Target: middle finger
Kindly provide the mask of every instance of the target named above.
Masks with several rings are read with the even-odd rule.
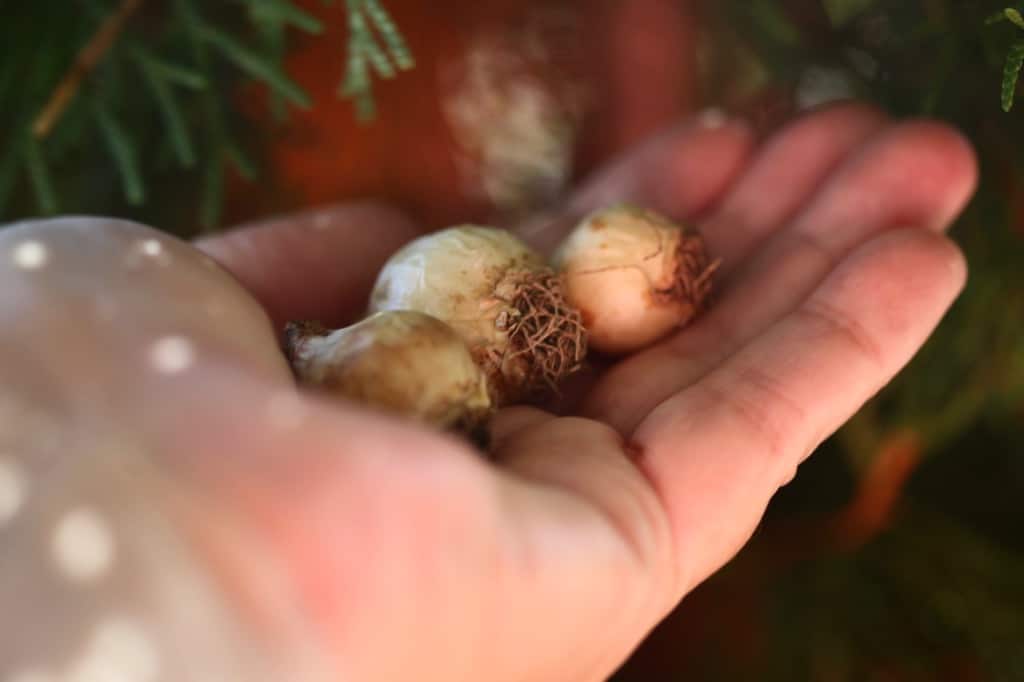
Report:
[[[876,135],[837,169],[787,228],[772,236],[758,253],[733,274],[720,302],[694,327],[618,365],[598,384],[585,407],[585,414],[607,421],[624,433],[630,432],[644,415],[681,388],[696,380],[802,301],[846,253],[880,231],[903,225],[918,225],[940,230],[950,223],[973,191],[976,175],[974,155],[961,137],[946,127],[925,121],[894,126]]]

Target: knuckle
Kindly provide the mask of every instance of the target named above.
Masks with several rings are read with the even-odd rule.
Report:
[[[741,427],[774,459],[782,457],[788,449],[788,434],[793,423],[803,421],[805,412],[786,395],[775,379],[756,367],[747,367],[738,370],[734,382],[735,388],[728,390],[718,387],[711,388],[714,401],[740,423]]]
[[[836,254],[825,242],[821,237],[808,228],[795,229],[790,232],[790,237],[795,246],[795,250],[801,251],[819,261],[828,269],[834,268],[837,262]]]
[[[822,333],[829,343],[841,343],[877,368],[883,368],[885,364],[885,355],[880,345],[866,328],[854,318],[835,307],[821,301],[808,303],[803,309],[802,314],[810,320],[814,326],[823,329]]]

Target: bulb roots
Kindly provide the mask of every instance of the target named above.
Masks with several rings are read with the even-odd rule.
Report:
[[[677,248],[676,271],[670,287],[656,290],[655,295],[664,302],[683,302],[691,305],[695,313],[703,309],[707,303],[712,292],[714,275],[721,265],[721,258],[711,262],[702,236],[695,231],[688,231],[680,236]]]
[[[514,310],[510,319],[503,322],[508,326],[509,343],[502,357],[492,359],[502,368],[522,362],[525,366],[524,389],[529,395],[548,390],[556,393],[561,382],[582,367],[587,351],[587,334],[580,312],[568,303],[564,295],[560,279],[552,270],[529,273],[523,278],[513,299],[509,302]]]

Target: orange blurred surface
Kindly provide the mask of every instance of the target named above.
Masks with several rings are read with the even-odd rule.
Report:
[[[391,81],[374,80],[377,119],[365,126],[357,122],[352,102],[339,97],[348,35],[347,15],[341,2],[326,6],[319,0],[299,0],[304,9],[325,23],[323,35],[298,37],[286,60],[287,72],[311,94],[314,104],[307,110],[293,110],[286,124],[274,124],[268,112],[265,93],[253,90],[241,94],[240,106],[266,135],[264,179],[257,184],[232,183],[228,218],[232,221],[354,198],[377,197],[397,203],[430,228],[492,218],[497,214],[528,210],[553,201],[569,182],[694,106],[696,47],[692,20],[678,0],[562,0],[534,2],[480,2],[390,0],[386,5],[409,44],[418,66]]]

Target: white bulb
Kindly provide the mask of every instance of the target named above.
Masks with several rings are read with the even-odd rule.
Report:
[[[565,303],[560,283],[539,255],[506,230],[475,226],[453,227],[418,239],[395,254],[382,269],[371,296],[371,312],[411,310],[421,312],[445,322],[459,334],[487,376],[496,405],[504,405],[551,388],[578,368],[587,347],[577,312]]]
[[[512,234],[504,230],[477,226],[464,226],[448,229],[419,238],[396,253],[381,270],[371,296],[370,312],[412,310],[428,314],[452,326],[470,346],[504,344],[506,335],[494,322],[502,311],[510,309],[510,302],[502,299],[514,295],[515,282],[508,275],[535,272],[543,267],[543,260]]]
[[[700,234],[682,227],[653,212],[629,206],[617,206],[594,213],[585,219],[569,236],[554,255],[555,264],[564,276],[567,300],[581,311],[594,350],[611,354],[625,354],[639,350],[689,322],[700,308],[709,292],[715,264],[709,263]]]
[[[413,311],[393,311],[373,315],[358,324],[336,331],[305,330],[299,325],[287,332],[294,369],[305,384],[321,387],[334,395],[397,415],[421,420],[439,427],[474,427],[489,414],[491,406],[486,378],[460,337],[450,326],[435,318]],[[302,417],[302,406],[283,396],[271,403],[272,418],[282,423]]]

